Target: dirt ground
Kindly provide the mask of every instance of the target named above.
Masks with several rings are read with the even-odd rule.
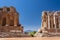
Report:
[[[0,40],[60,40],[60,37],[22,37],[20,38],[0,38]]]

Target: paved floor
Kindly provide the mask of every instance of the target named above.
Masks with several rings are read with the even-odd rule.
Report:
[[[20,38],[0,38],[0,40],[60,40],[60,37],[22,37]]]

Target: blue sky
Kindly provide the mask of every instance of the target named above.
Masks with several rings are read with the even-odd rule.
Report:
[[[10,7],[8,6],[14,6],[19,13],[20,17],[19,15],[19,22],[22,26],[23,24],[24,30],[38,30],[40,28],[41,24],[41,14],[42,16],[41,12],[45,10],[48,11],[53,11],[60,10],[60,0],[0,0],[0,7],[6,6]]]

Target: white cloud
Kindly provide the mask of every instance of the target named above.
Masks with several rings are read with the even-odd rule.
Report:
[[[24,31],[27,30],[36,30],[36,32],[39,28],[40,30],[40,25],[24,25],[23,28],[24,26]]]

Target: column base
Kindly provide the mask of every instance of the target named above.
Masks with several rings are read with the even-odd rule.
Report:
[[[16,26],[18,25],[13,25]]]
[[[5,26],[9,26],[7,23]]]

